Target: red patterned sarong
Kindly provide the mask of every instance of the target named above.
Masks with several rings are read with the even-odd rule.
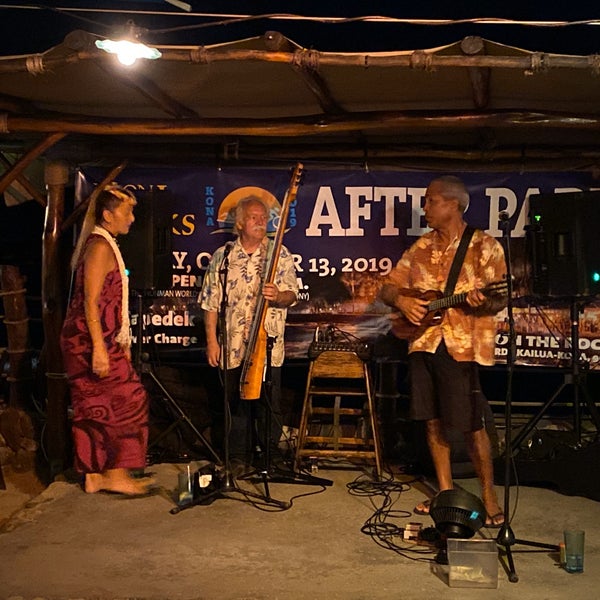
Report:
[[[148,438],[148,401],[146,392],[124,351],[114,340],[120,329],[121,313],[121,277],[118,269],[111,271],[106,277],[100,297],[100,309],[102,329],[109,356],[110,370],[108,377],[100,378],[92,372],[92,345],[85,318],[83,290],[83,263],[76,270],[73,294],[61,334],[61,345],[65,370],[69,379],[73,412],[72,429],[75,452],[75,469],[81,473],[95,473],[116,468],[141,468],[145,467]]]

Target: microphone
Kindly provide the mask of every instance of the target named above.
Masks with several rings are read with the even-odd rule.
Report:
[[[508,221],[510,217],[508,211],[500,211],[498,215],[499,220],[503,222]]]
[[[226,258],[230,253],[233,247],[233,242],[227,242],[224,249],[223,258]]]

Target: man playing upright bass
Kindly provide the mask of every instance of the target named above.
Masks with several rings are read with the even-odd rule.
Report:
[[[284,334],[287,309],[297,300],[297,279],[292,254],[281,245],[272,283],[264,281],[268,249],[267,228],[269,209],[257,195],[241,199],[235,210],[235,231],[237,238],[235,242],[226,244],[215,251],[204,279],[200,300],[204,314],[207,359],[210,366],[224,368],[227,379],[227,388],[231,393],[229,400],[232,416],[239,416],[240,427],[250,424],[250,402],[240,400],[239,387],[243,361],[246,355],[251,329],[255,319],[260,295],[268,302],[264,320],[264,328],[268,336],[274,339],[271,359],[272,389],[271,406],[265,408],[273,411],[276,416],[272,431],[265,436],[280,438],[274,431],[282,424],[278,421],[281,368],[284,358]],[[241,452],[247,458],[250,451],[251,436],[248,432],[236,431],[238,439],[232,444],[234,451]],[[219,331],[219,312],[224,292],[228,299],[225,317],[226,331]],[[225,257],[229,262],[226,283],[221,273]],[[261,377],[264,369],[262,363],[259,372]],[[227,357],[222,351],[226,345]]]

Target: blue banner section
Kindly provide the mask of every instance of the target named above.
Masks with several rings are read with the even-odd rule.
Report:
[[[304,358],[316,327],[333,325],[348,334],[372,343],[389,332],[388,310],[377,298],[384,278],[408,246],[427,230],[421,207],[428,182],[440,173],[393,171],[339,170],[310,167],[304,170],[303,181],[289,213],[284,243],[294,255],[300,288],[298,303],[290,309],[286,334],[287,358]],[[171,224],[171,272],[161,272],[161,280],[171,282],[160,289],[144,289],[143,319],[133,333],[165,356],[171,353],[180,359],[203,360],[203,326],[197,298],[205,269],[215,249],[231,239],[231,210],[240,199],[251,194],[259,195],[271,206],[272,228],[277,226],[277,212],[288,188],[291,169],[228,168],[127,168],[118,176],[118,182],[136,192],[140,202],[158,203],[153,212],[144,214],[168,213]],[[571,325],[569,300],[545,300],[532,294],[525,236],[529,218],[529,195],[600,190],[591,173],[458,173],[471,192],[471,202],[465,217],[469,223],[506,242],[501,225],[501,213],[508,215],[512,269],[515,280],[515,324],[517,332],[517,363],[569,367],[571,356]],[[582,358],[592,368],[600,368],[600,317],[598,301],[585,300],[579,326]],[[86,198],[106,172],[88,167],[78,174],[78,199]],[[497,361],[504,362],[507,354],[505,312],[498,315]],[[135,221],[130,236],[140,230],[154,227],[154,222]],[[140,248],[147,261],[153,261],[154,248]]]

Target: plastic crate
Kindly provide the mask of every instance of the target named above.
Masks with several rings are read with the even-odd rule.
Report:
[[[447,539],[447,544],[449,571],[448,582],[450,587],[498,588],[498,550],[495,540],[481,539]]]

